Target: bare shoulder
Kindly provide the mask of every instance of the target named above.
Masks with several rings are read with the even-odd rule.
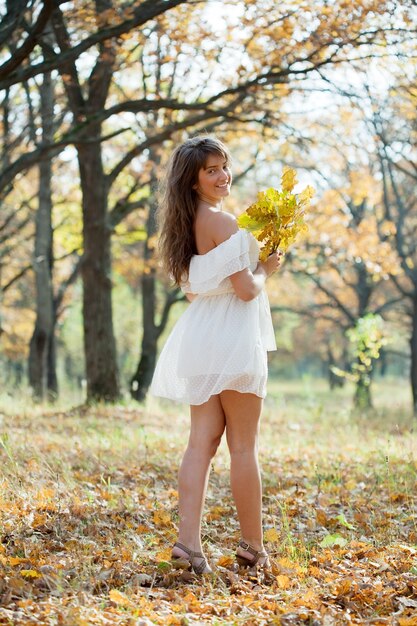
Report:
[[[236,218],[231,214],[219,211],[211,215],[210,224],[211,235],[216,245],[221,243],[229,238],[239,230],[237,224]]]

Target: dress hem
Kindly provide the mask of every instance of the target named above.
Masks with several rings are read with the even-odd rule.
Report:
[[[235,391],[242,394],[247,394],[254,395],[264,400],[267,394],[262,394],[251,391],[242,391],[238,389],[231,387],[227,387],[209,395],[203,400],[199,402],[192,402],[186,398],[180,398],[164,395],[159,395],[155,393],[150,392],[153,397],[157,398],[161,398],[165,400],[169,400],[175,402],[179,404],[187,404],[191,406],[199,406],[203,404],[209,400],[213,395],[218,395],[224,391]]]

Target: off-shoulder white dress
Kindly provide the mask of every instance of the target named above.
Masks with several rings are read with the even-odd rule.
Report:
[[[193,256],[190,263],[188,281],[182,285],[182,291],[198,294],[175,325],[164,346],[158,360],[150,390],[151,394],[194,405],[202,404],[213,395],[225,390],[234,390],[265,397],[267,377],[267,351],[276,350],[276,345],[268,298],[264,289],[253,300],[246,302],[236,296],[229,276],[246,268],[256,269],[259,256],[258,242],[248,231],[240,230],[206,254]]]

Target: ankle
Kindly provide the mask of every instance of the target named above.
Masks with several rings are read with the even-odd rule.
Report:
[[[181,550],[180,544],[186,547],[190,550],[194,552],[197,552],[202,553],[203,551],[201,544],[201,543],[198,539],[196,540],[184,538],[181,536],[179,536],[177,542],[175,543],[179,544],[175,546],[176,551],[177,550]]]
[[[240,541],[238,546],[241,550],[245,550],[245,546],[248,546],[252,548],[257,551],[262,551],[264,550],[264,546],[262,540],[256,539],[249,539],[242,537],[241,541]]]

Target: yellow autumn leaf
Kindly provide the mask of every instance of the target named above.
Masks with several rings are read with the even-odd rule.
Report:
[[[338,596],[342,596],[346,595],[351,592],[352,588],[352,580],[349,578],[345,578],[337,584],[335,591],[336,595]]]
[[[227,567],[233,565],[234,561],[234,557],[233,556],[229,556],[225,555],[219,558],[217,562],[218,566],[225,567]]]
[[[158,510],[153,512],[153,522],[158,526],[170,526],[171,524],[171,518],[170,514],[166,511],[160,510]]]
[[[150,532],[150,528],[147,526],[143,524],[141,524],[136,527],[136,533],[138,534],[142,534]]]
[[[218,520],[222,519],[227,511],[227,509],[221,506],[214,506],[216,507],[211,507],[211,508],[207,515],[207,519],[210,521]]]
[[[165,561],[170,561],[171,559],[171,548],[167,548],[161,551],[156,554],[156,559],[158,562]]]
[[[132,606],[133,604],[129,598],[123,593],[116,589],[111,589],[109,593],[109,597],[112,602],[121,606]]]
[[[313,609],[320,605],[320,598],[313,590],[309,590],[304,594],[293,602],[295,606],[302,606]]]
[[[42,575],[38,572],[35,570],[30,569],[26,570],[24,569],[20,571],[20,575],[24,577],[25,578],[40,578]]]
[[[315,194],[315,191],[313,187],[309,185],[298,195],[299,201],[300,203],[308,205],[310,200],[312,199]]]
[[[282,173],[281,182],[283,190],[291,192],[297,183],[296,173],[294,169],[287,166],[285,166]]]
[[[417,616],[413,616],[411,617],[403,617],[398,618],[398,625],[401,626],[417,626]]]
[[[280,538],[276,528],[271,528],[267,530],[266,530],[264,534],[264,538],[265,542],[275,542],[279,541]]]
[[[277,585],[278,583],[279,588],[285,590],[290,588],[291,586],[291,579],[286,575],[281,575],[283,574],[276,576]]]

